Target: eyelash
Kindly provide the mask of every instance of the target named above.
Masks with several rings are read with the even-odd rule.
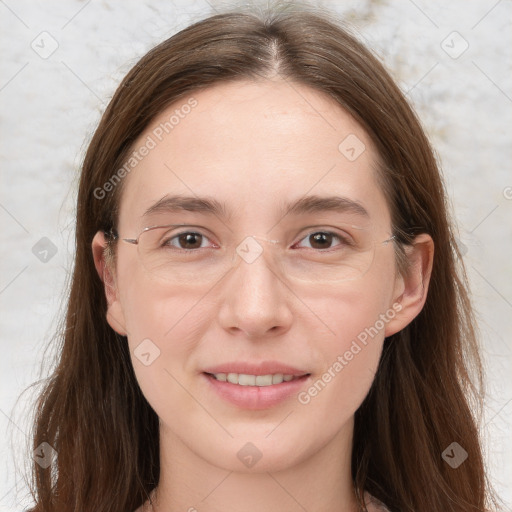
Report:
[[[353,245],[347,236],[345,237],[335,232],[327,230],[316,230],[308,233],[302,238],[298,241],[300,242],[309,237],[316,234],[324,234],[331,235],[335,238],[340,242],[337,246],[348,246]],[[190,234],[199,235],[207,239],[209,239],[207,236],[200,232],[194,231],[183,231],[163,240],[162,246],[170,246],[178,250],[186,252],[194,252],[200,249],[205,249],[209,247],[203,247],[192,249],[185,249],[168,244],[173,240],[182,235]],[[305,247],[308,249],[318,252],[332,252],[333,248],[332,247],[324,250],[320,249],[315,249],[311,247]]]

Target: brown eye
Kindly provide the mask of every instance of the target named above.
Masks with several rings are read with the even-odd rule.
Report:
[[[319,250],[325,249],[329,249],[333,247],[333,242],[337,239],[339,243],[335,245],[348,245],[348,241],[340,235],[331,232],[325,231],[312,232],[300,241],[307,240],[308,244],[306,247]]]
[[[197,248],[201,247],[202,235],[198,233],[186,233],[178,236],[179,243],[182,248],[191,249]]]
[[[332,234],[326,233],[320,232],[322,233],[316,233],[309,236],[309,240],[312,247],[315,248],[324,249],[331,245],[333,238]]]
[[[209,240],[205,236],[200,233],[194,232],[183,232],[168,238],[162,245],[167,246],[174,247],[178,249],[187,249],[189,250],[203,248],[202,242],[205,240]]]

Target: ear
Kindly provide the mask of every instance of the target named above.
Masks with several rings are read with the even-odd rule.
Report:
[[[98,231],[94,237],[92,243],[92,250],[95,266],[99,276],[104,284],[105,292],[108,306],[106,318],[109,324],[115,331],[121,335],[126,336],[127,334],[124,315],[119,298],[118,288],[116,282],[115,269],[110,262],[106,260],[107,242],[103,231]]]
[[[420,312],[425,304],[433,265],[434,247],[434,243],[429,234],[420,234],[414,240],[412,246],[406,246],[405,249],[409,265],[408,269],[405,275],[397,275],[395,283],[395,290],[393,304],[392,306],[396,313],[395,317],[386,324],[385,335],[387,337],[398,332],[408,325]]]

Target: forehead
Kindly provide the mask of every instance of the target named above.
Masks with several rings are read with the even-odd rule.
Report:
[[[252,221],[268,227],[282,205],[310,194],[319,196],[336,194],[364,204],[373,222],[389,223],[387,205],[376,178],[376,153],[369,137],[359,124],[330,97],[307,86],[282,80],[268,81],[259,82],[245,81],[218,84],[203,90],[193,92],[172,104],[161,113],[135,142],[132,149],[136,152],[144,146],[148,148],[124,180],[120,209],[120,228],[124,225],[129,229],[142,228],[142,214],[166,194],[213,197],[226,206],[237,222]]]

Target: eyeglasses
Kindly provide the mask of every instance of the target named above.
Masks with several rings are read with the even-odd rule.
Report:
[[[136,238],[120,238],[115,229],[108,233],[111,241],[119,239],[126,243],[137,246],[139,259],[143,268],[157,280],[173,284],[212,283],[220,278],[231,269],[241,264],[252,265],[262,261],[272,264],[274,270],[278,272],[285,278],[313,284],[330,284],[358,279],[364,275],[371,267],[378,249],[388,244],[397,237],[393,235],[382,241],[375,240],[371,228],[337,223],[337,230],[312,229],[300,235],[290,248],[286,248],[281,241],[268,239],[254,235],[246,237],[236,243],[220,245],[212,241],[213,236],[207,235],[208,230],[194,226],[179,224],[158,225],[144,228]],[[303,246],[304,241],[310,245]]]

